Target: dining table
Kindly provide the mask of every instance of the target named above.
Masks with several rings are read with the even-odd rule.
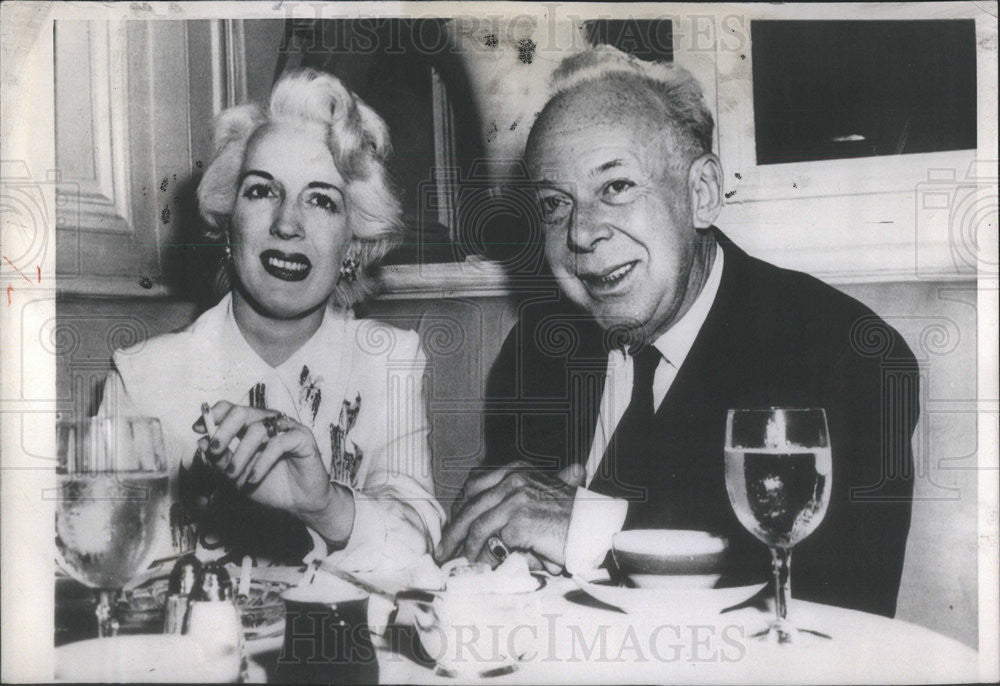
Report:
[[[444,669],[419,648],[421,641],[413,627],[385,621],[394,617],[392,596],[373,589],[355,589],[368,599],[368,615],[379,683],[423,684],[646,683],[902,683],[971,682],[979,680],[979,656],[975,649],[920,625],[868,613],[793,598],[787,612],[794,625],[817,633],[802,632],[798,643],[777,644],[754,637],[767,629],[774,616],[769,586],[660,594],[641,589],[613,588],[606,576],[589,579],[545,575],[540,589],[533,593],[532,612],[516,617],[517,627],[504,627],[496,642],[506,641],[513,632],[519,634],[520,658],[499,671],[479,653],[485,644],[456,637],[459,671]],[[184,665],[185,654],[176,654],[165,660],[185,669],[181,672],[155,672],[142,669],[143,655],[116,655],[122,664],[141,669],[120,674],[99,665],[88,665],[84,672],[58,661],[72,654],[92,663],[88,652],[74,651],[74,643],[91,636],[66,633],[66,626],[85,626],[93,595],[70,580],[62,579],[56,594],[56,675],[75,675],[82,680],[128,680],[136,673],[144,680],[174,681],[177,673],[186,680],[218,680],[209,667],[201,679],[197,665]],[[247,637],[243,647],[247,660],[241,679],[253,683],[279,683],[282,675],[276,667],[286,650],[283,626],[261,638]],[[309,573],[292,568],[264,568],[270,578],[299,583]],[[476,597],[471,617],[486,616],[493,600],[488,592]],[[330,666],[329,680],[338,680],[336,666]],[[323,664],[315,674],[327,681]],[[335,605],[339,599],[331,596],[323,601]],[[163,652],[178,651],[164,643]],[[65,614],[75,606],[76,618]]]
[[[551,575],[538,593],[537,613],[523,618],[522,635],[529,637],[531,646],[512,669],[477,672],[475,645],[469,645],[469,670],[456,674],[414,657],[404,641],[392,640],[390,631],[372,631],[377,658],[379,683],[430,684],[481,683],[485,684],[584,683],[921,683],[978,681],[978,652],[958,641],[912,623],[858,611],[793,599],[789,606],[789,617],[797,626],[815,628],[821,635],[802,633],[802,641],[790,645],[758,640],[753,635],[766,630],[774,614],[765,588],[731,610],[700,609],[696,603],[677,606],[649,603],[630,607],[629,613],[585,594],[577,579]],[[246,674],[247,681],[266,682],[273,679],[273,665],[282,651],[281,636],[246,643],[251,665]],[[484,605],[490,602],[488,595],[480,597]]]

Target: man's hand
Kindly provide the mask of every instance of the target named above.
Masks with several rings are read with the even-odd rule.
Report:
[[[585,473],[581,465],[571,465],[556,475],[543,473],[522,462],[516,462],[467,481],[464,488],[464,498],[454,504],[452,520],[446,528],[435,555],[439,563],[462,555],[471,561],[482,561],[494,565],[498,562],[488,550],[487,541],[493,535],[498,535],[509,548],[534,553],[550,571],[563,566],[565,559],[564,548],[572,512],[576,488],[584,483]]]

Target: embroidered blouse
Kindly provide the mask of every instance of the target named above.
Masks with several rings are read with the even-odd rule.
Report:
[[[282,364],[274,368],[262,360],[244,338],[233,316],[231,294],[181,332],[155,337],[135,346],[115,352],[101,412],[152,416],[160,418],[171,468],[173,494],[176,499],[179,466],[191,466],[200,435],[191,428],[200,415],[200,405],[221,400],[280,411],[311,428],[332,481],[349,486],[355,500],[355,521],[346,547],[331,554],[330,562],[360,571],[399,567],[405,559],[432,551],[439,540],[444,513],[434,496],[423,382],[426,360],[417,335],[371,319],[355,319],[352,313],[329,308],[317,332]],[[164,534],[157,545],[169,555],[173,552]]]

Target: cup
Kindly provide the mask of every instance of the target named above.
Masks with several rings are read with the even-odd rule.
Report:
[[[331,602],[322,599],[322,594],[306,586],[291,589],[282,596],[286,611],[284,643],[275,665],[276,678],[281,683],[330,683],[375,684],[379,681],[377,657],[367,622],[369,597],[364,596]]]
[[[517,669],[520,662],[537,654],[537,641],[541,613],[537,589],[532,591],[508,593],[478,593],[462,591],[406,592],[398,594],[400,612],[411,617],[426,658],[433,662],[438,675],[466,679],[486,678],[511,673]]]

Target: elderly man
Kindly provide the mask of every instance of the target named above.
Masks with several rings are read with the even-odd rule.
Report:
[[[748,256],[712,225],[722,206],[722,166],[711,150],[713,122],[697,83],[683,68],[642,63],[604,45],[567,59],[554,75],[554,92],[530,132],[525,158],[537,188],[547,261],[566,299],[525,305],[494,366],[487,389],[486,460],[468,481],[437,552],[439,560],[461,555],[494,563],[490,541],[531,553],[550,570],[583,571],[605,561],[614,532],[630,528],[699,529],[729,538],[727,583],[766,580],[771,566],[767,549],[738,524],[725,488],[723,449],[726,410],[735,407],[822,407],[827,411],[833,456],[833,493],[827,516],[815,533],[796,547],[793,596],[894,615],[910,518],[912,487],[911,438],[918,412],[918,370],[912,354],[897,332],[861,304],[809,276],[773,266]]]

